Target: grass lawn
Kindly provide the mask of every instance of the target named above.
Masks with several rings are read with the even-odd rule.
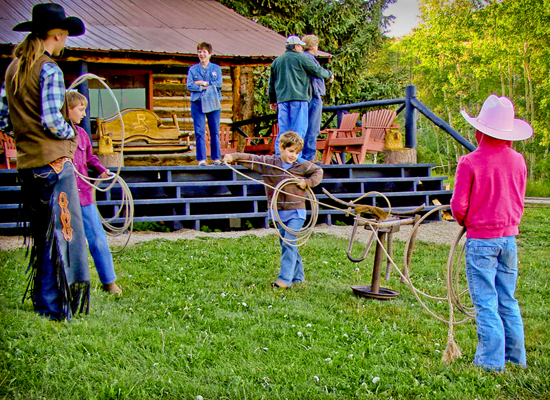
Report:
[[[287,290],[274,290],[270,285],[278,273],[280,248],[276,237],[258,238],[251,235],[236,239],[203,239],[172,242],[160,240],[136,245],[115,256],[115,267],[124,296],[116,297],[102,293],[94,269],[90,315],[77,316],[70,322],[53,323],[34,314],[31,302],[21,303],[25,285],[25,251],[0,252],[0,398],[15,399],[403,399],[415,398],[442,399],[550,399],[550,330],[548,325],[550,268],[550,209],[527,208],[519,237],[520,275],[517,293],[525,320],[528,370],[509,365],[505,374],[488,373],[472,365],[477,340],[473,320],[455,328],[455,338],[464,356],[449,365],[441,362],[447,339],[447,326],[426,313],[394,271],[391,280],[382,284],[402,293],[396,300],[380,301],[354,297],[350,285],[370,284],[373,255],[357,265],[346,258],[347,241],[316,233],[301,251],[306,269],[307,284]],[[432,294],[443,294],[448,246],[419,243],[415,249],[411,274],[419,288]],[[434,303],[433,308],[444,314],[445,304]],[[396,242],[396,254],[402,255],[404,243]]]

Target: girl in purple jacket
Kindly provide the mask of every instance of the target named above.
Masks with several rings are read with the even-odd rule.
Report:
[[[76,174],[77,184],[81,206],[85,232],[91,254],[103,288],[107,292],[115,294],[121,294],[121,289],[115,284],[116,278],[111,253],[98,211],[93,201],[93,188]],[[75,91],[67,92],[67,99],[69,118],[76,128],[78,136],[78,143],[74,158],[74,166],[76,171],[87,177],[88,173],[88,167],[94,169],[100,174],[100,178],[105,178],[109,176],[109,171],[104,167],[93,153],[91,143],[87,132],[77,125],[86,114],[87,100],[85,96]]]
[[[506,361],[526,367],[526,358],[523,323],[518,303],[514,296],[518,272],[515,237],[519,232],[518,227],[523,213],[527,174],[526,164],[522,155],[511,148],[511,142],[529,138],[533,133],[533,128],[525,121],[516,119],[512,102],[508,98],[491,95],[485,101],[478,117],[474,118],[462,111],[463,118],[475,128],[479,147],[471,153],[460,158],[456,172],[454,192],[451,201],[452,212],[459,225],[466,227],[466,274],[470,293],[476,312],[478,344],[473,363],[487,370],[504,371]]]

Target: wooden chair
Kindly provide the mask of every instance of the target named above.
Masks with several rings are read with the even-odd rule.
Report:
[[[8,135],[0,131],[0,135],[1,147],[3,148],[5,161],[6,169],[11,169],[10,160],[17,157],[17,153],[14,139]]]
[[[325,140],[318,140],[317,147],[318,150],[323,149],[322,164],[330,164],[333,154],[338,164],[343,164],[339,153],[332,152],[328,155],[327,148],[327,143],[337,138],[341,139],[346,138],[355,137],[357,132],[358,132],[362,129],[356,126],[359,117],[359,113],[351,113],[343,115],[339,128],[333,129],[327,129],[320,132],[320,134],[326,133],[327,137]]]
[[[276,139],[279,133],[278,123],[275,123],[272,127],[271,131],[271,135],[262,137],[247,137],[244,152],[249,153],[263,155],[270,155],[275,154],[275,147]],[[253,144],[254,141],[257,144]]]
[[[226,154],[234,153],[237,152],[236,145],[236,141],[233,137],[229,126],[225,125],[221,125],[220,128],[219,138],[220,142],[220,147],[222,158]],[[205,133],[206,152],[207,158],[211,156],[210,138],[210,134],[208,125],[206,123],[205,128],[206,128]]]
[[[331,135],[327,139],[323,157],[323,163],[330,163],[332,155],[337,151],[341,151],[351,153],[355,164],[361,164],[365,162],[366,154],[375,154],[380,151],[383,151],[385,147],[385,136],[389,129],[399,127],[393,124],[397,113],[393,110],[383,109],[371,111],[365,114],[362,119],[361,136],[356,136],[355,134],[342,136]],[[342,164],[342,160],[337,157],[338,164]]]
[[[327,129],[320,131],[319,137],[320,135],[325,134],[327,138],[322,138],[317,140],[316,149],[323,153],[326,146],[327,139],[332,132],[336,131],[335,134],[338,137],[345,137],[350,136],[350,137],[360,130],[360,128],[356,126],[359,118],[359,113],[349,113],[343,115],[340,124],[339,128],[333,129]],[[334,156],[339,164],[342,164],[340,153],[335,153]],[[321,159],[324,160],[324,155]]]

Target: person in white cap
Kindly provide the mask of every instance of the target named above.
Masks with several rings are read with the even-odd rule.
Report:
[[[527,174],[526,164],[523,156],[511,148],[512,141],[524,140],[532,136],[533,128],[525,121],[516,119],[512,102],[508,98],[490,95],[485,101],[477,118],[470,117],[465,111],[461,112],[466,121],[476,129],[476,136],[479,146],[475,151],[460,158],[456,173],[454,191],[451,201],[452,212],[458,223],[466,228],[467,241],[465,245],[466,273],[470,294],[475,308],[478,342],[474,363],[488,370],[504,372],[506,361],[526,367],[526,358],[523,323],[518,303],[514,296],[518,272],[515,237],[519,232],[518,228],[523,213]]]
[[[321,67],[302,53],[305,43],[297,36],[289,36],[286,41],[286,52],[275,59],[271,65],[271,73],[269,83],[270,108],[278,111],[277,119],[279,126],[279,132],[295,131],[304,139],[308,125],[308,105],[312,95],[310,76],[326,79],[332,78],[332,72]],[[275,145],[276,154],[279,155],[279,140],[277,139]]]

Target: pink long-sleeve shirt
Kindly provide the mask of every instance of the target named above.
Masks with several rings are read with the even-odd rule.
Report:
[[[78,142],[73,161],[76,170],[84,176],[88,176],[88,167],[96,170],[100,174],[107,170],[101,163],[95,154],[94,156],[89,136],[83,128],[76,126],[77,132],[77,138]],[[93,203],[93,188],[85,182],[77,174],[76,178],[81,206],[86,206]]]
[[[459,225],[467,227],[467,238],[485,239],[514,236],[519,233],[518,227],[523,213],[527,174],[526,164],[522,155],[511,148],[511,142],[497,139],[483,134],[478,134],[479,147],[471,153],[460,158],[456,173],[454,190],[451,202],[452,212]]]

